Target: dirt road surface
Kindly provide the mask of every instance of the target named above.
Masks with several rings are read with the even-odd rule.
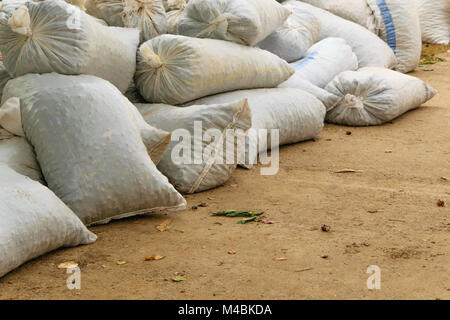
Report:
[[[317,140],[281,148],[279,173],[274,176],[261,176],[258,168],[250,172],[240,168],[224,187],[187,197],[189,208],[203,202],[209,206],[174,213],[132,218],[92,228],[99,238],[95,244],[56,251],[28,263],[0,279],[0,299],[292,299],[450,299],[450,249],[450,53],[440,54],[446,61],[418,70],[411,74],[426,81],[439,91],[438,95],[421,108],[408,113],[389,124],[377,127],[357,128],[327,125]],[[235,218],[212,217],[209,213],[226,209],[263,210],[265,219],[274,220],[274,225],[256,222],[240,225]],[[81,290],[68,290],[66,286],[67,273],[57,268],[59,263],[73,260],[79,263],[82,275]],[[376,264],[381,270],[381,290],[367,290],[367,267]],[[155,228],[167,219],[171,220],[170,228],[162,233]],[[143,261],[148,255],[164,255],[163,260]],[[171,280],[176,275],[182,275],[186,280],[177,283]],[[334,173],[349,168],[359,171],[354,173]],[[329,233],[321,230],[323,223],[331,227]],[[437,205],[438,199],[445,202],[444,208]]]

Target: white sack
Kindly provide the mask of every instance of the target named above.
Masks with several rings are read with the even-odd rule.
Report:
[[[140,32],[140,36],[141,42],[146,41],[160,34],[166,33],[167,29],[166,13],[161,0],[93,0],[96,6],[98,13],[97,17],[106,21],[108,25],[118,27],[137,28]]]
[[[325,89],[341,99],[335,104],[327,106],[327,110],[326,120],[333,123],[356,126],[378,125],[390,121],[395,118],[410,110],[418,107],[433,97],[437,93],[434,89],[419,79],[391,70],[379,68],[363,68],[355,72],[349,71],[341,73],[333,81],[329,83]]]
[[[179,34],[192,37],[217,39],[230,41],[246,45],[252,46],[263,40],[278,28],[281,27],[290,14],[290,11],[282,6],[274,0],[190,0],[183,12],[178,28]]]
[[[243,142],[247,131],[251,128],[251,112],[246,99],[237,102],[212,105],[197,105],[183,108],[160,104],[137,104],[136,106],[150,125],[175,133],[179,130],[179,134],[189,133],[190,140],[186,142],[189,155],[184,162],[174,158],[180,155],[180,142],[178,138],[172,141],[162,160],[158,165],[158,168],[180,192],[187,193],[201,192],[222,185],[230,178],[236,167],[237,162],[233,156],[237,154],[239,134]],[[227,130],[236,130],[237,139],[233,139],[232,143],[227,140]],[[213,139],[209,142],[206,136],[216,133],[217,140]],[[201,126],[201,131],[197,132],[194,125]],[[195,152],[197,152],[199,162],[195,163]],[[196,150],[197,146],[201,146],[201,149]]]
[[[418,64],[420,59],[421,45],[421,34],[419,22],[419,17],[415,1],[407,0],[302,0],[302,2],[306,2],[331,12],[341,17],[355,22],[375,33],[383,39],[389,45],[396,55],[398,63],[396,70],[403,72],[413,71]],[[428,4],[435,1],[427,0]]]
[[[265,89],[243,90],[225,93],[200,99],[192,102],[189,104],[211,104],[231,102],[240,99],[247,98],[251,109],[252,117],[252,127],[248,135],[248,139],[246,143],[245,158],[241,157],[240,164],[250,169],[257,160],[257,153],[282,145],[294,143],[315,138],[323,128],[325,113],[325,107],[320,101],[310,94],[302,90],[290,88],[272,88],[270,89]],[[279,143],[275,145],[271,145],[270,129],[279,129]],[[261,139],[265,136],[260,135],[265,128],[268,132],[268,136],[267,141]],[[256,153],[251,151],[256,150]]]
[[[372,66],[390,68],[394,68],[397,63],[394,53],[384,41],[365,28],[357,24],[334,15],[322,9],[297,1],[287,1],[282,5],[294,12],[307,12],[315,15],[319,20],[321,24],[321,28],[320,39],[324,39],[330,37],[336,37],[345,39],[347,43],[351,46],[353,51],[358,56],[359,67]]]
[[[240,89],[267,87],[275,87],[293,74],[294,70],[287,62],[267,51],[257,48],[249,47],[230,42],[211,39],[202,39],[171,35],[161,35],[142,44],[138,52],[138,59],[135,82],[141,94],[148,102],[169,104],[174,105],[184,103],[201,97],[218,93]]]
[[[94,234],[87,230],[78,217],[52,192],[41,184],[17,173],[12,169],[0,163],[0,278],[27,261],[61,247],[71,247],[83,244],[93,243],[97,238]]]
[[[257,46],[275,54],[288,62],[292,62],[304,57],[307,50],[318,40],[320,33],[320,22],[315,16],[306,12],[297,12],[290,15],[283,25],[262,41],[257,44]]]
[[[6,165],[20,174],[28,177],[33,180],[37,181],[44,184],[43,177],[39,165],[36,160],[36,156],[32,147],[24,137],[17,137],[5,130],[0,128],[0,164],[4,164]]]
[[[135,69],[136,52],[139,41],[139,32],[133,29],[110,27],[103,26],[92,17],[81,11],[78,7],[70,5],[62,1],[52,1],[32,2],[27,3],[10,14],[0,14],[0,52],[2,53],[5,67],[14,78],[29,73],[48,73],[55,72],[68,75],[89,74],[97,76],[113,83],[120,91],[125,92],[132,80]]]
[[[330,12],[338,16],[356,23],[362,26],[375,33],[375,18],[371,9],[366,0],[299,0],[301,1],[320,8]]]
[[[449,44],[450,40],[450,0],[416,0],[417,6],[418,6],[419,16],[422,34],[422,40],[427,43],[438,44]]]
[[[351,70],[356,70],[358,67],[358,60],[355,54],[345,40],[340,38],[326,38],[313,45],[306,53],[306,58],[290,64],[295,68],[295,73],[286,81],[279,85],[279,87],[288,87],[295,88],[299,86],[295,85],[297,81],[305,80],[321,88],[325,87],[335,76],[344,71]]]
[[[319,100],[326,106],[335,104],[340,98],[337,96],[315,85],[304,79],[296,78],[295,81],[291,81],[288,86],[281,84],[279,88],[285,87],[299,89],[307,92],[313,95]]]
[[[383,40],[387,42],[396,55],[398,63],[395,69],[404,73],[413,71],[419,63],[421,54],[421,34],[419,16],[415,1],[407,0],[365,0],[370,6],[375,16],[376,28],[376,32]]]
[[[52,74],[40,75],[32,74],[8,81],[3,95],[20,97],[21,104],[22,125],[28,140],[33,146],[46,181],[50,189],[78,215],[85,224],[104,223],[110,220],[163,209],[175,210],[184,208],[186,203],[182,197],[156,168],[148,155],[134,114],[130,112],[130,107],[135,107],[109,82],[89,75],[71,76]]]

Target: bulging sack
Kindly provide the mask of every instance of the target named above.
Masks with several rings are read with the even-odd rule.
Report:
[[[302,0],[302,2],[306,2],[331,12],[336,15],[359,24],[373,32],[385,41],[395,53],[397,58],[398,64],[395,69],[401,72],[409,72],[415,69],[419,62],[421,49],[421,39],[419,17],[415,1],[407,0]],[[435,2],[427,0],[430,3]]]
[[[12,77],[16,77],[30,73],[49,73],[54,72],[70,75],[87,74],[94,75],[109,81],[117,87],[121,92],[125,92],[132,81],[135,69],[136,52],[139,41],[139,32],[134,29],[108,27],[100,24],[93,18],[76,7],[61,1],[52,1],[48,0],[41,2],[28,2],[8,14],[0,13],[0,51],[3,55],[4,65]]]
[[[433,97],[437,93],[434,89],[419,79],[391,70],[379,68],[361,68],[357,72],[349,71],[343,72],[327,85],[325,89],[340,98],[334,105],[327,106],[327,110],[326,121],[334,123],[355,126],[360,126],[379,125],[392,120],[397,117],[410,110],[418,107]]]
[[[178,30],[179,34],[192,37],[217,39],[230,41],[245,45],[252,46],[263,40],[278,28],[281,27],[290,14],[290,11],[282,6],[274,0],[190,0],[183,12],[181,20],[179,21]]]
[[[307,50],[318,40],[320,33],[320,23],[315,16],[306,12],[295,12],[290,15],[283,25],[262,41],[257,44],[257,46],[275,54],[288,62],[292,62],[300,59],[304,57]]]
[[[372,13],[371,9],[366,0],[299,0],[301,1],[320,8],[330,12],[338,16],[356,23],[362,26],[375,33],[375,18]]]
[[[15,136],[3,129],[0,129],[0,164],[4,164],[14,170],[18,173],[45,185],[41,171],[32,147],[24,137]]]
[[[161,0],[92,0],[97,8],[97,18],[103,19],[107,24],[111,26],[131,28],[139,29],[141,42],[146,41],[160,34],[163,34],[167,32],[167,27],[166,14]]]
[[[415,0],[418,8],[422,36],[422,40],[427,43],[448,45],[450,41],[450,1],[446,0]]]
[[[211,39],[202,39],[171,35],[161,35],[142,44],[138,52],[138,60],[135,78],[135,83],[143,97],[149,102],[175,105],[180,104],[202,97],[218,93],[240,89],[266,87],[275,87],[293,74],[294,70],[287,62],[269,52],[261,49],[244,46],[230,42]]]
[[[231,102],[241,99],[247,98],[252,114],[252,127],[249,132],[245,148],[245,155],[241,155],[239,164],[250,169],[257,161],[258,153],[283,145],[307,140],[315,138],[324,127],[325,108],[323,104],[312,95],[302,90],[290,88],[272,88],[269,89],[240,90],[203,98],[192,102],[189,104],[211,104]],[[272,129],[278,130],[278,140],[272,141]]]
[[[335,76],[344,71],[351,70],[356,70],[358,67],[358,60],[355,54],[345,40],[340,38],[327,38],[318,42],[309,49],[306,53],[306,58],[290,64],[295,68],[295,73],[286,81],[279,85],[279,87],[286,87],[295,88],[299,86],[295,82],[307,80],[312,84],[321,88],[325,87]]]
[[[421,35],[419,15],[415,1],[405,0],[364,0],[368,3],[375,16],[376,28],[376,34],[386,41],[396,55],[398,63],[395,69],[404,73],[412,71],[416,68],[419,63],[421,55]]]
[[[241,100],[236,102],[213,105],[198,105],[187,107],[177,107],[160,104],[137,104],[136,106],[150,125],[158,127],[164,130],[171,131],[174,137],[158,167],[158,168],[180,192],[187,193],[201,192],[222,185],[230,178],[236,167],[237,162],[235,158],[237,154],[239,141],[245,142],[245,136],[251,125],[251,112],[247,100]]]
[[[178,34],[178,25],[180,20],[182,16],[182,14],[188,2],[188,0],[172,0],[169,4],[169,9],[166,9],[167,29],[167,33],[172,34]]]
[[[343,38],[351,46],[353,51],[358,58],[359,67],[371,66],[389,68],[394,68],[397,63],[395,55],[391,48],[382,40],[374,34],[365,28],[355,23],[336,16],[331,13],[324,10],[299,1],[288,1],[283,3],[284,6],[294,12],[307,12],[315,15],[320,22],[321,28],[320,39],[332,37]]]
[[[46,187],[39,183],[21,175],[5,165],[0,163],[0,272],[0,277],[13,270],[25,262],[61,247],[71,247],[83,244],[93,243],[97,237],[86,228],[75,214],[52,192]]]
[[[177,210],[185,208],[186,202],[182,197],[156,168],[149,156],[140,134],[140,129],[130,108],[134,107],[110,82],[89,75],[71,76],[53,74],[40,75],[32,74],[11,80],[5,88],[5,95],[19,97],[21,102],[22,125],[27,138],[33,146],[46,181],[50,189],[77,214],[85,224],[105,223],[111,220],[163,209]]]

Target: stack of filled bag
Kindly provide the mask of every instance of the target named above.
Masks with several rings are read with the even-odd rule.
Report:
[[[52,0],[40,1],[6,0],[0,14],[0,50],[4,60],[0,67],[0,85],[2,105],[0,111],[0,277],[26,261],[60,247],[92,243],[97,238],[85,227],[131,216],[165,210],[183,210],[187,203],[181,194],[199,192],[222,185],[232,176],[237,164],[250,169],[257,163],[258,154],[279,146],[314,139],[324,127],[324,121],[348,125],[375,125],[384,123],[425,102],[435,94],[434,90],[420,80],[401,73],[414,70],[420,57],[420,23],[417,9],[408,7],[407,0],[362,1],[339,0],[339,7],[325,1],[227,0]],[[184,161],[178,161],[180,132],[192,137],[184,148]],[[243,149],[237,138],[231,145],[224,143],[229,130],[241,133],[244,143]],[[236,161],[228,162],[224,144],[237,156]],[[208,152],[194,159],[198,146]],[[270,133],[278,131],[278,140],[271,139]],[[214,131],[214,139],[203,139]],[[199,122],[201,137],[197,137]]]

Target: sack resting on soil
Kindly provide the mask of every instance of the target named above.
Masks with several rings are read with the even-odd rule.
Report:
[[[295,73],[286,81],[279,85],[279,87],[289,87],[294,88],[298,87],[295,82],[306,80],[316,86],[322,88],[326,86],[335,76],[344,71],[351,70],[356,70],[358,67],[358,61],[356,56],[353,52],[351,47],[347,44],[345,40],[340,38],[326,38],[313,45],[306,53],[306,58],[290,64],[295,68]]]
[[[356,126],[380,125],[391,120],[410,110],[418,107],[433,97],[437,93],[434,89],[419,79],[391,70],[379,68],[363,68],[355,72],[351,71],[343,72],[327,85],[326,90],[341,98],[335,105],[327,106],[327,110],[326,120],[333,123]]]
[[[108,25],[113,26],[120,27],[135,28],[139,30],[142,42],[150,39],[160,34],[166,33],[167,29],[167,24],[165,11],[161,0],[92,0],[97,8],[96,13],[97,18],[103,19]]]
[[[19,97],[21,102],[22,125],[27,138],[33,146],[46,181],[50,189],[78,215],[85,224],[105,223],[110,220],[163,209],[175,210],[184,208],[186,203],[183,198],[157,169],[148,155],[135,119],[130,110],[133,105],[110,83],[97,77],[85,75],[75,76],[53,74],[39,75],[31,74],[10,80],[5,88],[4,95]]]
[[[178,29],[179,34],[192,37],[217,39],[230,41],[246,45],[252,46],[263,40],[278,28],[281,27],[290,14],[290,11],[282,6],[274,0],[190,0],[183,12],[182,16],[179,22]]]
[[[343,38],[351,46],[353,51],[358,58],[359,67],[371,66],[389,68],[394,68],[397,63],[395,55],[391,48],[382,40],[374,34],[365,28],[357,24],[334,15],[324,10],[299,1],[287,1],[282,5],[294,12],[307,12],[315,15],[320,22],[321,28],[320,39],[331,37]]]
[[[182,138],[191,140],[181,141],[177,139],[171,143],[163,158],[157,167],[180,192],[187,193],[199,192],[222,185],[230,178],[236,167],[236,161],[234,157],[237,153],[239,133],[244,141],[247,130],[251,128],[251,112],[246,99],[237,102],[212,105],[199,105],[187,107],[177,107],[160,104],[137,104],[136,106],[150,125],[158,127],[168,131],[173,131],[180,134],[188,134]],[[227,130],[235,131],[237,138],[232,141],[228,141]],[[175,161],[174,156],[183,158]],[[209,134],[214,139],[206,139]],[[196,127],[201,125],[201,131]],[[183,154],[179,155],[181,150]]]
[[[320,23],[315,16],[306,12],[296,12],[289,16],[281,28],[279,28],[262,41],[257,44],[257,46],[275,54],[288,62],[292,62],[302,58],[305,56],[305,52],[318,40],[320,33]]]
[[[0,13],[0,51],[3,55],[4,65],[12,77],[16,77],[30,73],[49,73],[54,72],[71,75],[86,74],[94,75],[109,81],[117,87],[121,92],[125,92],[131,83],[135,69],[136,52],[139,41],[139,32],[135,29],[120,28],[103,26],[92,17],[82,11],[78,7],[70,5],[62,1],[45,1],[41,2],[28,2],[10,14]]]
[[[225,93],[200,99],[192,102],[189,104],[209,104],[231,102],[240,99],[247,98],[249,103],[252,115],[252,127],[248,135],[245,150],[246,154],[241,156],[239,164],[250,169],[256,162],[258,153],[281,145],[294,143],[315,138],[324,127],[325,107],[317,98],[307,92],[298,89],[288,88],[271,88],[265,89],[243,90]],[[279,142],[272,146],[271,129],[279,129]],[[267,130],[267,141],[265,138],[263,130]]]
[[[409,0],[364,0],[368,3],[375,17],[376,27],[376,34],[380,36],[383,40],[387,42],[396,55],[398,63],[395,69],[404,73],[413,71],[419,63],[421,54],[421,34],[419,16],[415,1]]]
[[[450,40],[450,0],[416,0],[418,8],[420,22],[422,34],[422,40],[425,42],[435,44],[449,44]]]
[[[97,238],[94,234],[87,230],[78,217],[52,192],[46,187],[39,183],[19,174],[0,162],[0,277],[11,271],[27,261],[61,247],[70,247],[94,242]]]
[[[396,70],[403,72],[413,71],[418,64],[420,59],[421,43],[421,38],[418,11],[414,1],[408,0],[302,0],[302,2],[306,2],[331,12],[345,19],[350,20],[370,30],[387,42],[396,55],[398,63]]]
[[[244,46],[230,42],[211,39],[201,39],[169,34],[159,36],[142,44],[138,52],[138,59],[135,82],[142,96],[149,102],[175,105],[184,103],[205,96],[223,92],[241,89],[265,87],[275,87],[293,74],[294,70],[288,63],[275,55],[262,49]]]

